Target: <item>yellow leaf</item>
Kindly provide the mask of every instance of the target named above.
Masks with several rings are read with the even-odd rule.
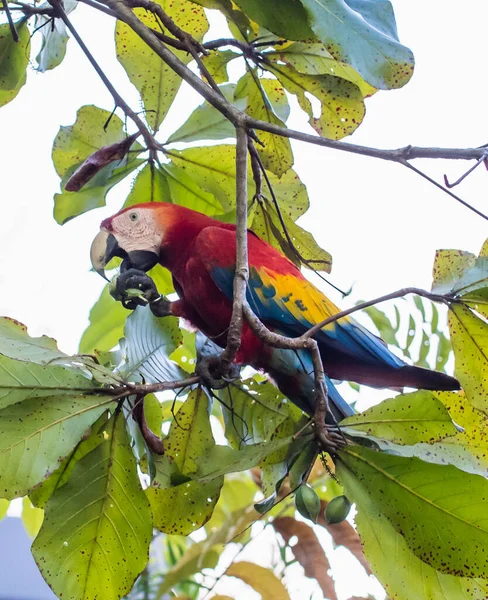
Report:
[[[34,507],[28,497],[24,497],[23,499],[22,520],[26,531],[31,538],[35,538],[42,524],[44,517],[44,510]]]
[[[261,595],[263,600],[290,600],[289,594],[281,581],[275,576],[271,570],[265,568],[249,562],[241,561],[243,562],[234,563],[228,568],[226,575],[239,578],[250,586]]]

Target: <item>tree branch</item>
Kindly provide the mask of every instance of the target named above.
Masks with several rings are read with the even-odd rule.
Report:
[[[143,137],[147,147],[151,151],[159,150],[160,146],[141,119],[129,106],[116,90],[97,62],[72,24],[65,11],[61,0],[48,0],[55,12],[55,16],[61,19],[78,43],[95,70],[112,96],[117,107],[120,107],[128,118],[132,120]]]
[[[233,285],[233,307],[232,316],[227,336],[227,344],[221,358],[222,371],[224,376],[228,374],[241,344],[241,340],[243,321],[243,306],[246,296],[246,291],[249,273],[248,260],[247,227],[247,166],[248,136],[244,127],[236,127],[236,266]]]

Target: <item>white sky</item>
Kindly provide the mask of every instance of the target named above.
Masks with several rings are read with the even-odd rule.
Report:
[[[112,111],[112,99],[72,39],[62,66],[44,75],[30,70],[27,84],[13,102],[0,109],[0,197],[4,211],[0,224],[0,314],[14,317],[28,325],[32,334],[47,334],[56,338],[64,351],[75,352],[81,335],[88,322],[88,313],[103,287],[102,279],[90,271],[89,248],[101,220],[119,210],[129,186],[121,186],[109,196],[109,206],[82,216],[61,227],[52,218],[52,197],[60,185],[50,158],[51,145],[60,125],[73,124],[76,111],[82,104],[94,104]],[[346,289],[355,282],[354,297],[347,301],[372,298],[405,286],[430,287],[433,256],[436,248],[458,248],[477,252],[488,234],[487,223],[402,166],[294,142],[296,169],[308,188],[312,206],[302,222],[334,257],[333,282]],[[488,143],[488,112],[486,108],[486,24],[488,20],[488,3],[472,0],[415,0],[393,0],[401,42],[413,49],[417,64],[413,79],[403,90],[380,93],[367,101],[367,118],[350,140],[365,145],[392,148],[408,145],[467,147]],[[139,97],[114,57],[111,19],[102,15],[90,19],[90,10],[81,5],[73,15],[77,28],[121,94],[137,110]],[[455,191],[483,211],[488,213],[488,174],[482,166]],[[466,162],[419,161],[415,164],[440,180],[445,171],[453,181],[469,166]],[[172,130],[184,121],[195,104],[179,102],[170,119]],[[309,129],[301,114],[288,123],[295,128]]]

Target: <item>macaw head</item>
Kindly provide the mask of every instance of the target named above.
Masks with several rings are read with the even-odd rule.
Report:
[[[90,254],[93,269],[106,279],[104,268],[113,257],[123,258],[122,269],[135,268],[146,272],[156,265],[159,261],[161,245],[164,235],[164,220],[161,213],[164,202],[138,205],[124,209],[115,215],[104,220],[101,224],[101,230],[92,242]]]

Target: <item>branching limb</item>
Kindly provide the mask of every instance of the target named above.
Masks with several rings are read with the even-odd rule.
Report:
[[[61,19],[78,43],[95,70],[112,96],[117,107],[120,107],[128,118],[132,120],[143,137],[148,149],[152,152],[160,149],[160,145],[156,141],[146,126],[138,115],[129,106],[116,90],[97,62],[72,24],[65,11],[61,0],[48,0],[55,12],[55,16]]]

